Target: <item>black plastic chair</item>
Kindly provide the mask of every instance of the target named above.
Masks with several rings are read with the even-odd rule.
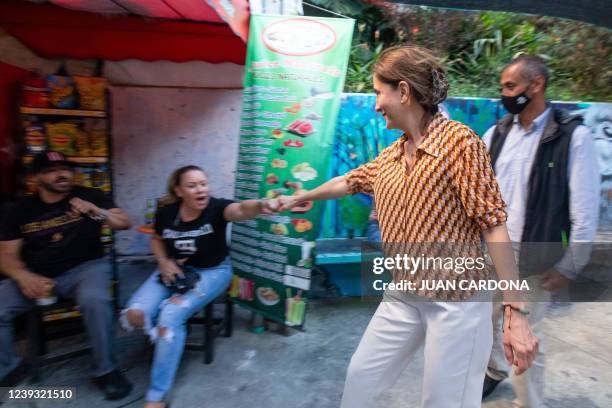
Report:
[[[90,345],[80,346],[71,350],[57,353],[49,353],[47,345],[49,341],[64,338],[82,333],[84,329],[81,314],[76,308],[75,303],[69,300],[62,300],[52,305],[46,306],[36,306],[25,314],[26,321],[28,361],[31,365],[31,382],[36,383],[40,382],[40,370],[47,365],[89,353],[91,349]]]
[[[38,383],[40,379],[40,372],[43,367],[50,364],[90,353],[92,348],[88,345],[82,345],[67,351],[59,352],[49,352],[47,345],[49,341],[77,335],[85,332],[82,315],[74,301],[67,299],[60,299],[55,304],[44,306],[35,305],[32,309],[25,313],[27,340],[27,360],[31,367],[31,383]],[[113,295],[113,310],[118,311],[118,281],[114,278],[111,282],[111,288]]]
[[[227,294],[223,294],[204,307],[202,311],[192,317],[187,322],[188,330],[190,333],[192,324],[199,324],[203,325],[203,334],[201,342],[187,342],[185,346],[185,350],[200,351],[204,351],[204,357],[203,362],[210,365],[214,359],[214,340],[223,332],[224,337],[231,337],[233,333],[233,303]],[[223,317],[214,317],[215,305],[223,305]]]

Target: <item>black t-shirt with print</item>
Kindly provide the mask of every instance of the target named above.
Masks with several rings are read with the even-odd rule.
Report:
[[[31,271],[49,277],[54,277],[84,262],[105,256],[101,240],[102,223],[83,215],[75,216],[69,213],[71,207],[69,203],[71,198],[77,197],[104,209],[117,208],[111,197],[96,189],[75,186],[66,198],[56,203],[49,204],[44,202],[36,195],[24,198],[9,210],[0,228],[0,240],[5,241],[23,239],[21,258]]]
[[[228,255],[228,249],[226,241],[226,233],[227,222],[223,215],[224,209],[234,201],[211,197],[207,206],[197,219],[187,222],[180,220],[179,211],[180,204],[176,203],[163,207],[157,212],[155,220],[155,231],[163,239],[168,256],[178,260],[187,258],[186,265],[202,268],[215,266],[222,262]]]

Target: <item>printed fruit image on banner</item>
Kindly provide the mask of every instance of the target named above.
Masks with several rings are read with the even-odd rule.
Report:
[[[336,122],[349,54],[354,23],[352,19],[343,19],[253,15],[251,20],[246,64],[235,197],[239,200],[297,194],[314,188],[326,181],[331,157]],[[288,212],[272,215],[263,215],[255,220],[233,223],[231,251],[235,275],[230,294],[234,301],[271,319],[293,326],[303,326],[314,256],[314,242],[317,236],[323,207],[321,203],[306,202]]]

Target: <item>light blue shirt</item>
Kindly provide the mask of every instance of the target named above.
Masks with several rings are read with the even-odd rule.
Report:
[[[570,246],[562,258],[555,267],[560,273],[572,279],[581,271],[588,262],[591,251],[591,244],[595,237],[598,223],[600,192],[600,176],[594,144],[589,128],[585,126],[577,126],[572,135],[568,160],[569,200],[569,216],[571,224]],[[529,128],[524,128],[518,119],[518,115],[514,115],[513,123],[495,165],[495,172],[502,196],[507,205],[508,221],[506,222],[511,242],[520,242],[523,233],[528,192],[528,183],[536,152],[542,135],[552,113],[550,106],[533,121]],[[483,138],[489,149],[491,144],[495,126],[493,126],[485,134]]]

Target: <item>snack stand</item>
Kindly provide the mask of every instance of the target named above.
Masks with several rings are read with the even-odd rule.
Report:
[[[189,87],[179,82],[159,81],[165,69],[177,67],[180,73],[193,72],[204,67],[216,72],[225,68],[232,76],[241,75],[240,64],[244,61],[245,44],[205,2],[186,13],[189,17],[174,16],[174,20],[146,20],[140,16],[108,15],[65,9],[49,3],[42,4],[12,0],[0,2],[0,41],[10,35],[17,46],[0,56],[0,76],[3,82],[0,97],[0,115],[3,119],[0,128],[0,154],[2,158],[3,177],[9,181],[0,183],[0,193],[10,197],[32,193],[36,187],[28,171],[34,155],[48,148],[63,152],[77,165],[75,175],[78,184],[99,189],[113,196],[119,205],[131,200],[117,195],[112,176],[116,162],[113,156],[111,89],[112,85],[143,86],[152,93],[172,87]],[[116,257],[116,242],[110,229],[104,227],[103,240],[110,255]],[[151,119],[141,115],[124,114],[121,118],[123,127]],[[96,66],[85,73],[72,69],[71,62],[92,61]],[[77,316],[77,310],[63,310],[45,320],[53,320]],[[66,63],[66,71],[46,68],[57,62]],[[24,52],[16,47],[22,47],[36,57],[26,61],[21,56]],[[142,210],[130,214],[135,223],[142,222]],[[157,17],[158,10],[143,10],[141,14],[147,17]],[[140,148],[138,144],[129,154],[133,163],[142,157],[133,156]],[[147,135],[139,135],[140,143],[147,143]],[[224,82],[217,77],[217,82],[223,86]],[[114,261],[116,278],[118,266]],[[87,11],[84,1],[81,5]]]
[[[106,90],[106,79],[98,77],[68,76],[51,75],[46,78],[34,77],[24,83],[20,109],[23,135],[22,156],[22,179],[26,182],[19,183],[25,195],[34,193],[37,189],[36,182],[29,170],[29,166],[34,156],[48,148],[65,154],[71,162],[75,163],[75,183],[82,186],[96,188],[112,196],[110,148],[110,122]],[[103,241],[109,253],[112,242],[112,235],[110,227],[103,225]]]

